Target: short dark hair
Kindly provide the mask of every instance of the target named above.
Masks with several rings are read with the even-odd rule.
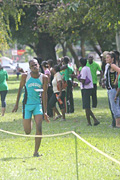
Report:
[[[38,62],[37,59],[33,59],[29,61],[29,66],[31,62],[36,61]]]
[[[46,61],[42,61],[41,66],[42,66],[46,68],[48,68],[48,62]]]
[[[87,59],[85,58],[80,58],[80,60],[79,60],[82,65],[82,66],[86,66],[87,62]]]
[[[60,72],[60,66],[59,65],[56,65],[52,68],[54,68],[56,72]]]
[[[68,63],[70,60],[71,59],[67,56],[64,56],[63,62],[64,60],[65,64],[69,64]]]
[[[53,65],[53,60],[52,59],[48,59],[47,61],[50,66],[52,67]]]
[[[41,64],[42,60],[42,58],[40,57],[35,57],[32,59],[36,59],[38,61],[39,65]]]
[[[93,55],[89,55],[88,58],[92,58],[93,60]]]

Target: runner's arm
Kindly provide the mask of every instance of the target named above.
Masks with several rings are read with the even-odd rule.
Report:
[[[43,75],[43,90],[42,97],[44,112],[44,118],[49,124],[49,121],[50,123],[49,118],[47,114],[47,96],[48,82],[48,77],[45,75]]]

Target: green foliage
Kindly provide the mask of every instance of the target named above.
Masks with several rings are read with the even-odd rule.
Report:
[[[16,0],[18,1],[13,0],[11,1],[5,0],[1,2],[0,3],[0,20],[1,24],[0,29],[0,38],[1,50],[4,50],[8,48],[8,44],[12,42],[11,37],[10,25],[9,20],[10,16],[12,16],[14,18],[16,26],[16,31],[18,28],[18,24],[20,24],[20,19],[23,12],[22,9],[17,10],[16,6],[18,6],[20,1]]]
[[[17,37],[20,43],[24,44],[30,44],[32,47],[35,42],[35,44],[39,43],[38,39],[45,33],[50,35],[54,39],[55,43],[64,43],[64,42],[76,44],[78,40],[82,39],[94,42],[94,44],[99,44],[103,52],[107,46],[107,50],[113,50],[112,42],[115,42],[115,34],[119,27],[120,11],[120,4],[118,0],[100,0],[102,1],[96,0],[58,0],[60,1],[54,0],[50,1],[46,0],[47,1],[41,0],[42,1],[37,0],[35,1],[31,0],[27,1],[13,0],[11,1],[5,0],[1,7],[2,9],[3,16],[5,20],[3,21],[4,25],[4,29],[9,32],[8,34],[2,30],[2,34],[4,34],[4,38],[10,33],[9,22],[9,17],[14,17],[14,23],[12,20],[11,26],[12,30],[12,34],[14,34],[15,39]],[[20,29],[20,34],[16,30]],[[29,33],[29,37],[25,35]]]
[[[97,1],[90,0],[90,5],[92,6],[89,6],[89,10],[85,17],[84,16],[84,21],[88,22],[90,21],[94,21],[94,23],[98,26],[96,27],[102,31],[107,32],[105,31],[110,30],[115,31],[116,29],[115,27],[117,22],[119,18],[119,9],[120,11],[119,1],[117,4],[117,1],[111,0],[112,1],[106,0],[105,1],[103,0],[99,1],[95,0]]]
[[[99,43],[99,44],[104,51],[105,47],[109,48],[107,49],[112,49],[112,43],[109,43],[115,41],[115,34],[117,29],[117,25],[119,18],[119,6],[117,6],[116,1],[111,0],[113,1],[112,2],[107,0],[105,1],[101,1],[95,0],[97,1],[90,0],[82,1],[84,0],[78,1],[79,0],[74,1],[70,0],[72,1],[59,1],[56,5],[53,0],[52,11],[50,7],[51,6],[44,6],[42,10],[39,15],[38,22],[40,28],[40,32],[44,31],[49,33],[55,38],[56,42],[62,42],[66,41],[74,43],[79,40],[81,36],[87,40],[93,41]]]

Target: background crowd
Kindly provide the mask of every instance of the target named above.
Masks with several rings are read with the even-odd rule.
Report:
[[[119,52],[117,51],[110,51],[112,52],[105,51],[100,56],[102,64],[101,66],[95,62],[94,58],[91,54],[86,58],[81,58],[79,61],[79,68],[75,68],[75,67],[71,62],[70,58],[67,56],[57,59],[57,63],[53,65],[53,60],[51,59],[44,61],[40,64],[40,71],[48,77],[47,101],[47,112],[49,116],[56,120],[60,118],[64,121],[66,121],[65,114],[70,113],[74,113],[74,105],[73,88],[77,86],[80,80],[80,86],[82,97],[83,109],[85,109],[88,125],[92,125],[90,118],[91,116],[94,121],[94,125],[98,125],[100,123],[92,112],[91,107],[96,109],[98,102],[97,94],[98,76],[98,70],[100,74],[99,77],[99,85],[103,88],[107,88],[109,107],[111,112],[112,118],[112,127],[120,127],[120,114],[119,97],[120,79],[119,74],[119,70],[111,67],[111,64],[115,64],[118,67],[120,67]],[[5,111],[6,107],[6,101],[5,101],[8,90],[8,88],[6,80],[8,80],[8,75],[6,71],[0,65],[0,90],[2,110],[0,115],[4,116]],[[38,62],[39,64],[39,58],[34,57]],[[92,99],[92,105],[90,105],[90,99]],[[58,103],[58,106],[55,104]],[[75,80],[78,79],[78,81]]]

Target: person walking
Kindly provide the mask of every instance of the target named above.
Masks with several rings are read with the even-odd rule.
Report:
[[[53,68],[54,76],[52,83],[53,87],[53,93],[49,101],[49,107],[53,108],[54,112],[57,113],[56,110],[56,103],[57,101],[62,114],[62,119],[63,121],[67,120],[65,118],[65,91],[64,87],[62,90],[62,79],[63,79],[61,74],[60,73],[60,69],[59,65],[55,65]],[[61,115],[58,116],[61,117]]]
[[[50,100],[51,97],[53,93],[53,88],[52,81],[54,77],[53,63],[53,60],[51,59],[49,59],[47,60],[48,64],[48,69],[49,69],[51,73],[50,84],[49,88],[48,99]],[[57,106],[55,104],[54,110],[52,110],[53,114],[52,112],[53,119],[54,121],[60,118],[61,116],[62,118],[62,116],[58,110]],[[49,111],[51,111],[51,107],[49,105],[48,108],[49,106]],[[57,117],[56,115],[57,113]]]
[[[97,107],[97,71],[101,72],[100,73],[100,78],[99,83],[101,86],[101,81],[103,74],[101,70],[101,68],[98,63],[97,63],[93,60],[93,56],[91,54],[88,58],[88,60],[86,66],[90,68],[92,77],[93,85],[92,101],[92,107],[95,108]]]
[[[31,72],[27,74],[28,73],[23,73],[21,77],[20,85],[18,91],[16,103],[12,111],[12,112],[16,112],[18,110],[18,106],[21,92],[22,92],[23,87],[25,87],[25,91],[23,101],[23,123],[24,129],[26,134],[30,134],[32,128],[31,119],[33,114],[34,116],[34,117],[36,125],[36,135],[42,135],[42,122],[43,114],[42,105],[43,103],[44,111],[44,118],[49,124],[49,118],[47,114],[47,92],[48,80],[47,76],[39,72],[39,65],[37,60],[35,59],[33,59],[29,61],[29,64]],[[35,137],[35,150],[33,156],[38,157],[39,155],[38,151],[41,143],[41,137]],[[39,93],[42,92],[42,95]]]
[[[82,97],[83,109],[85,109],[87,121],[88,122],[88,126],[92,126],[92,124],[90,118],[91,117],[93,118],[94,122],[94,126],[96,126],[101,123],[97,120],[90,107],[90,96],[92,95],[93,89],[93,84],[91,72],[89,67],[86,66],[87,62],[87,59],[85,58],[81,58],[80,61],[80,66],[82,66],[82,71],[81,69],[79,77],[81,91]]]
[[[8,92],[8,84],[7,86],[8,75],[7,71],[3,69],[3,68],[0,64],[0,88],[1,102],[2,109],[1,110],[1,116],[4,116],[6,108],[6,96]]]

